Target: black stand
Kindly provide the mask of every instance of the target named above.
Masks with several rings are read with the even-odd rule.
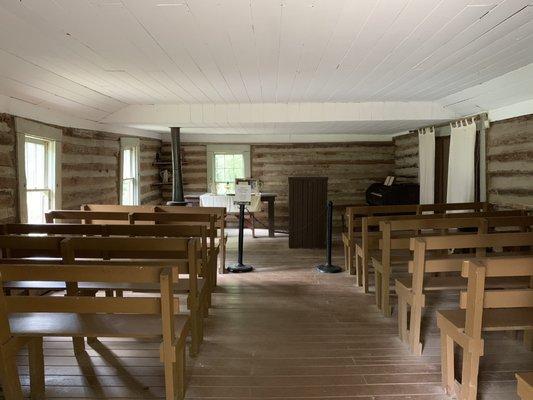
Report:
[[[244,219],[245,205],[240,203],[239,222],[239,226],[238,249],[238,263],[230,266],[226,269],[230,272],[235,273],[249,272],[253,271],[253,267],[251,265],[247,265],[243,264],[243,258],[244,224]]]
[[[333,205],[332,201],[329,201],[327,207],[327,257],[326,264],[322,264],[317,266],[318,270],[323,273],[337,273],[342,271],[342,268],[338,266],[332,265],[331,261],[332,243],[332,219]]]

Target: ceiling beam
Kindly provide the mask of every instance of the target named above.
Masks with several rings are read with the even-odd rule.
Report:
[[[417,121],[422,120],[445,121],[459,117],[455,112],[434,102],[361,102],[357,103],[280,103],[203,104],[143,105],[129,105],[103,118],[101,122],[113,124],[140,125],[194,127],[229,127],[240,124],[305,123],[374,121],[378,122],[399,120],[406,121]]]

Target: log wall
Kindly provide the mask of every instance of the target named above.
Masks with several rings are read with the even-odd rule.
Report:
[[[62,131],[62,209],[77,209],[83,203],[118,204],[119,198],[119,175],[120,135],[106,132],[60,127]],[[12,222],[18,220],[17,204],[18,200],[17,190],[18,186],[16,148],[16,138],[14,117],[6,114],[0,114],[0,222]],[[159,187],[153,185],[159,181],[159,170],[153,164],[157,153],[161,147],[161,141],[156,139],[140,138],[140,170],[141,204],[160,204],[162,200]]]
[[[328,198],[334,202],[336,209],[341,210],[347,205],[365,203],[365,191],[371,183],[384,181],[386,176],[392,174],[394,167],[394,148],[391,142],[358,142],[354,143],[342,143],[255,145],[251,146],[252,176],[263,182],[263,191],[277,193],[276,206],[276,226],[280,228],[286,228],[288,224],[288,176],[328,176]],[[336,226],[340,220],[340,212],[335,212]],[[264,213],[258,217],[263,221],[267,221]]]
[[[104,132],[67,128],[63,132],[63,157],[62,200],[64,209],[78,209],[83,203],[104,204],[118,204],[119,200],[120,158],[120,135]],[[153,164],[156,158],[156,153],[160,151],[161,141],[153,139],[140,138],[140,168],[141,204],[161,204],[161,194],[159,188],[152,184],[159,182],[159,170]]]
[[[181,150],[182,168],[183,188],[185,194],[191,194],[204,193],[208,191],[207,184],[207,147],[205,144],[191,143],[181,143]],[[171,159],[171,146],[170,142],[163,142],[161,150],[162,159],[161,161],[170,163]],[[172,194],[172,188],[170,184],[161,187],[162,197],[165,202],[171,200]],[[170,165],[163,167],[171,173],[172,169]]]
[[[533,115],[529,115],[493,123],[487,133],[487,177],[488,199],[491,203],[507,208],[533,209]]]
[[[83,203],[110,204],[118,204],[119,198],[119,188],[118,184],[119,174],[119,158],[120,144],[118,135],[102,132],[68,128],[63,130],[62,147],[62,203],[62,209],[78,209]]]
[[[0,223],[16,222],[18,212],[17,208],[18,202],[17,190],[18,186],[17,174],[16,151],[16,137],[14,125],[14,118],[10,115],[4,114],[0,114]]]
[[[394,145],[394,174],[398,183],[404,182],[413,183],[418,183],[419,179],[418,172],[419,168],[418,137],[416,133],[410,133],[405,135],[397,136],[393,139]]]

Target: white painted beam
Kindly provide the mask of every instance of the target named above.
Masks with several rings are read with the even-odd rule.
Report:
[[[101,122],[117,124],[173,126],[188,127],[224,127],[241,124],[298,123],[323,122],[372,121],[376,122],[400,120],[404,121],[415,120],[449,120],[459,116],[453,111],[433,102],[361,102],[359,103],[277,103],[206,104],[154,105],[130,105],[103,118]]]
[[[123,135],[161,139],[161,134],[149,130],[133,128],[116,124],[102,123],[84,119],[70,115],[48,108],[10,97],[0,95],[0,113],[5,113],[41,122],[59,126],[108,132]]]

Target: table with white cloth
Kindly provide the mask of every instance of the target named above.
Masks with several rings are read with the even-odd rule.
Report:
[[[238,212],[238,207],[234,205],[232,199],[227,198],[233,196],[220,195],[216,195],[209,193],[199,194],[191,193],[184,196],[189,205],[194,206],[204,206],[225,207],[228,211],[234,207],[232,212]],[[268,216],[268,229],[270,238],[275,236],[275,200],[278,194],[261,192],[258,196],[259,198],[259,203],[257,207],[260,207],[261,203],[267,202],[268,206],[267,210]],[[257,210],[253,204],[246,208]],[[199,199],[203,197],[203,200]]]
[[[235,204],[234,201],[235,195],[222,195],[216,194],[206,193],[199,196],[200,206],[203,207],[225,207],[228,214],[229,213],[239,213],[239,205]],[[251,204],[246,206],[246,210],[251,213],[257,212],[261,211],[261,194],[252,194]]]

